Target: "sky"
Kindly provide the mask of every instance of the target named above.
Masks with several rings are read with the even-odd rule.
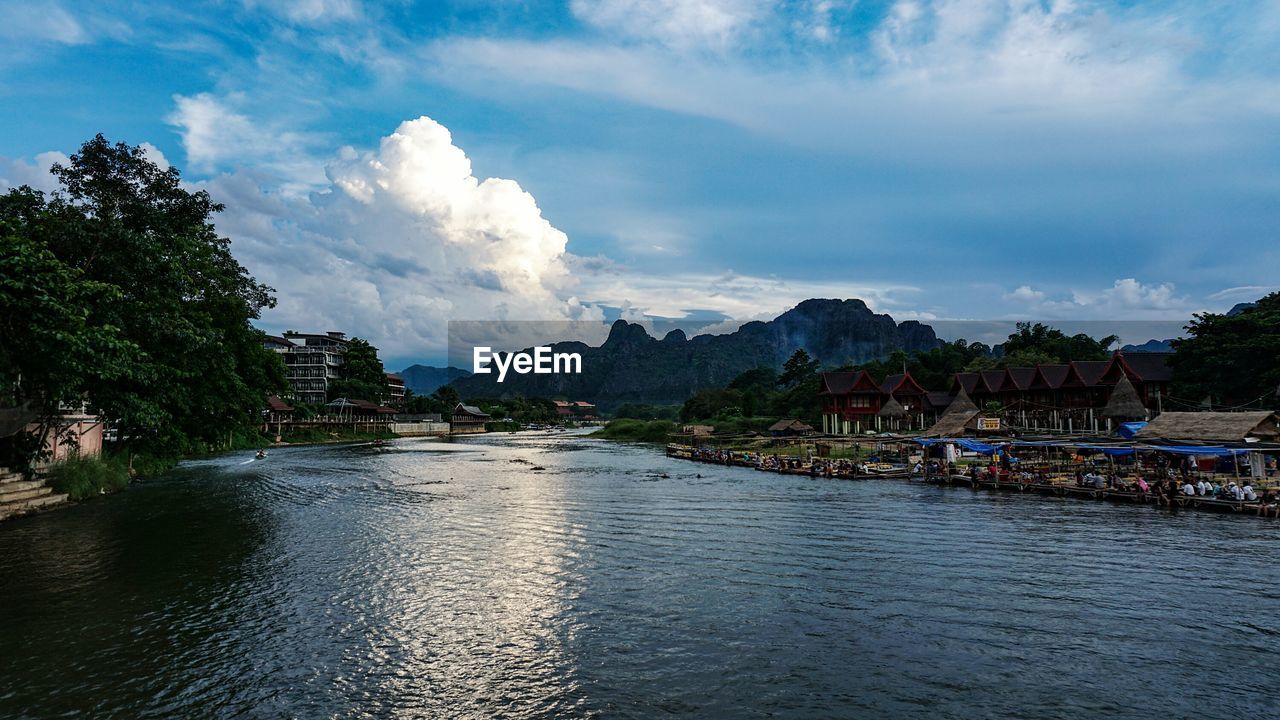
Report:
[[[227,206],[215,221],[243,266],[277,290],[279,304],[261,318],[265,330],[344,331],[374,341],[390,368],[443,357],[449,320],[768,319],[808,297],[858,298],[898,319],[1186,320],[1194,311],[1222,311],[1280,288],[1280,2],[941,0],[395,0],[249,0],[206,3],[0,2],[0,191],[23,183],[50,190],[48,168],[95,134],[137,145]]]

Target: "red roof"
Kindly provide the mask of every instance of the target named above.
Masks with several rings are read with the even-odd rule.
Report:
[[[823,387],[819,395],[844,395],[856,392],[868,392],[879,393],[879,389],[865,370],[856,371],[826,372],[822,373]]]
[[[1106,371],[1111,362],[1110,360],[1103,360],[1099,361],[1072,361],[1071,366],[1076,372],[1083,383],[1086,387],[1092,387],[1097,385],[1099,380]]]
[[[1026,368],[1022,367],[1016,368],[1007,368],[1006,388],[1011,389],[1024,390],[1028,390],[1031,386],[1036,376],[1036,368],[1030,367]]]
[[[1061,388],[1071,373],[1069,365],[1039,365],[1035,368],[1036,376],[1032,383],[1032,388],[1055,390]]]
[[[980,372],[981,386],[989,392],[995,393],[1000,391],[1005,381],[1006,371],[1001,368],[996,370],[985,370]]]
[[[962,372],[955,375],[954,382],[968,394],[972,395],[977,388],[980,377],[978,373],[974,372]]]
[[[269,409],[274,412],[291,412],[294,408],[286,403],[280,397],[272,395],[267,398],[267,404]]]
[[[913,394],[925,394],[927,391],[908,373],[893,374],[886,377],[880,386],[881,393],[892,395],[899,392],[907,392]]]
[[[1133,380],[1144,382],[1169,382],[1172,378],[1172,368],[1167,363],[1174,353],[1128,353],[1116,352],[1104,376],[1110,382],[1119,381],[1114,373],[1121,369]]]
[[[929,407],[938,410],[945,410],[955,398],[955,393],[936,391],[930,391],[925,395],[926,403]]]

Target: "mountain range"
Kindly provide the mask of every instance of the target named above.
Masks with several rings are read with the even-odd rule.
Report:
[[[1122,346],[1120,351],[1128,353],[1133,352],[1139,353],[1148,352],[1155,352],[1162,353],[1173,352],[1173,339],[1166,339],[1162,340],[1152,339],[1144,343],[1138,345],[1130,344]]]
[[[442,386],[458,378],[470,375],[469,371],[451,366],[444,368],[416,364],[402,370],[398,373],[404,381],[406,387],[416,395],[429,395]]]
[[[605,342],[596,348],[577,341],[552,344],[553,351],[581,353],[583,370],[581,374],[508,375],[503,383],[497,383],[495,374],[470,375],[451,381],[464,398],[516,395],[554,397],[590,401],[606,410],[626,402],[665,404],[681,403],[698,390],[723,386],[742,372],[762,366],[778,369],[799,348],[824,365],[838,365],[880,359],[897,350],[924,351],[940,345],[933,328],[915,321],[896,322],[889,315],[874,313],[862,300],[810,299],[772,320],[748,322],[731,334],[688,337],[682,330],[673,330],[660,339],[650,336],[643,326],[619,320],[614,323]]]

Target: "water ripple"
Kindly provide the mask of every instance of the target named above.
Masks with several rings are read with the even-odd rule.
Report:
[[[1273,561],[1280,523],[1062,499],[981,493],[893,481],[843,482],[682,463],[640,446],[523,434],[460,440],[410,440],[384,447],[290,448],[245,466],[237,456],[195,462],[122,495],[0,526],[0,717],[110,717],[905,717],[909,718],[1264,717],[1280,705],[1276,642],[1280,629],[1280,574]]]

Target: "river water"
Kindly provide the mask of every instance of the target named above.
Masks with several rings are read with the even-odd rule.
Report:
[[[1261,718],[1280,714],[1280,521],[1064,499],[994,494],[893,480],[856,482],[785,476],[667,459],[659,449],[573,437],[523,434],[447,440],[404,440],[387,447],[328,446],[282,449],[251,463],[247,453],[191,463],[120,495],[0,525],[0,717],[512,717],[552,717]]]

